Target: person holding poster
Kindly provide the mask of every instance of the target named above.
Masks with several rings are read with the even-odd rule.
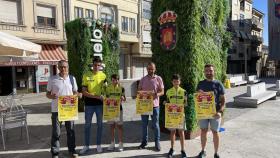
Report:
[[[111,84],[108,85],[105,90],[106,99],[115,99],[114,102],[115,103],[119,102],[118,109],[119,111],[117,120],[110,120],[109,119],[108,124],[110,124],[111,132],[111,143],[109,147],[108,148],[109,151],[111,151],[115,149],[115,131],[116,127],[118,130],[118,140],[119,142],[118,151],[123,151],[123,137],[122,139],[123,131],[123,111],[122,107],[121,102],[126,100],[126,98],[124,92],[125,92],[124,88],[120,85],[119,81],[119,77],[117,74],[113,74],[111,77]],[[104,106],[106,106],[105,104]],[[105,114],[105,111],[104,112]]]
[[[52,99],[51,107],[52,117],[51,115],[52,123],[52,128],[51,149],[51,153],[53,158],[58,158],[60,143],[59,145],[59,140],[61,132],[61,124],[63,123],[58,120],[58,97],[61,96],[69,96],[78,94],[77,91],[77,85],[76,80],[74,76],[68,75],[68,65],[67,61],[63,60],[62,60],[58,62],[58,64],[59,74],[50,77],[47,86],[47,90],[46,97],[50,99]],[[76,152],[75,147],[76,149],[75,140],[74,121],[65,121],[65,125],[67,134],[67,140],[68,150],[70,154],[71,157],[76,158],[79,156]]]
[[[181,151],[181,157],[183,158],[187,158],[187,156],[184,148],[185,146],[185,137],[184,132],[186,129],[185,121],[184,106],[187,105],[187,100],[186,91],[182,88],[180,87],[181,79],[179,75],[180,74],[174,74],[172,77],[172,81],[173,87],[167,90],[166,94],[167,98],[167,101],[165,102],[164,103],[166,111],[165,112],[165,125],[170,131],[170,135],[171,147],[168,153],[168,158],[172,158],[175,152],[174,149],[174,145],[176,137],[176,131],[177,129],[180,137]],[[167,123],[169,122],[174,123],[174,121],[171,121],[173,115],[178,121],[178,115],[176,118],[174,115],[179,113],[183,114],[181,116],[181,118],[179,115],[179,120],[178,124],[172,126],[177,126],[177,128],[167,127]],[[169,110],[170,112],[171,117],[168,117]],[[177,112],[173,113],[174,109]]]
[[[197,92],[200,93],[209,92],[213,92],[215,97],[216,114],[214,114],[212,119],[203,119],[199,120],[199,124],[201,129],[201,145],[202,149],[198,156],[198,158],[202,158],[206,157],[205,146],[206,146],[208,129],[209,123],[213,136],[214,148],[215,152],[214,154],[214,158],[219,158],[218,151],[220,138],[219,135],[219,130],[221,122],[221,118],[225,105],[225,100],[224,93],[225,95],[225,90],[222,83],[219,81],[214,79],[214,66],[210,64],[206,64],[204,68],[204,74],[206,78],[205,80],[199,82],[197,88]]]
[[[83,148],[80,152],[81,155],[86,154],[89,150],[90,140],[91,140],[90,136],[92,120],[93,114],[96,113],[97,127],[97,134],[96,138],[97,138],[96,142],[97,146],[97,152],[100,153],[102,152],[101,141],[102,135],[103,121],[102,116],[103,118],[103,98],[102,94],[104,89],[104,84],[106,81],[106,75],[101,71],[100,70],[102,61],[101,61],[100,57],[96,56],[93,59],[93,67],[92,72],[87,73],[83,75],[82,88],[83,95],[85,99],[85,114],[84,139],[85,143]]]
[[[161,150],[160,143],[160,138],[159,119],[159,97],[163,95],[164,95],[164,87],[163,82],[161,77],[155,74],[156,68],[155,64],[151,62],[147,64],[147,70],[148,74],[141,79],[139,83],[138,90],[139,91],[152,91],[153,93],[153,114],[151,115],[152,119],[152,125],[154,130],[155,146],[156,151],[160,151]],[[142,140],[141,145],[137,147],[140,149],[144,149],[147,145],[148,141],[148,127],[149,115],[141,115],[142,125]]]

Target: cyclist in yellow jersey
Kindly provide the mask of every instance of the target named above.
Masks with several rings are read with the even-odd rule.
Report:
[[[84,139],[85,143],[83,148],[80,152],[80,155],[86,154],[90,149],[89,146],[90,146],[90,142],[92,119],[94,113],[96,114],[97,126],[97,130],[96,141],[97,147],[96,149],[98,153],[102,152],[101,142],[103,123],[102,116],[103,118],[103,97],[102,95],[103,91],[103,87],[106,80],[106,75],[101,71],[99,71],[101,66],[102,60],[98,57],[94,57],[93,62],[93,71],[83,75],[82,88],[85,104],[85,122]]]
[[[181,80],[179,75],[178,74],[174,74],[172,77],[172,81],[173,87],[167,90],[166,94],[167,98],[167,103],[169,103],[182,104],[187,105],[187,101],[186,92],[183,88],[180,87]],[[170,129],[169,128],[170,132],[171,147],[168,153],[168,157],[171,158],[172,158],[175,152],[174,149],[174,145],[176,137],[176,130],[178,130],[178,131],[180,138],[181,150],[181,154],[182,158],[187,158],[187,156],[184,148],[185,144],[185,139],[184,130],[186,130],[185,121],[184,123],[184,129]],[[165,101],[164,104],[166,103]]]
[[[109,151],[113,151],[115,148],[115,130],[117,127],[118,131],[118,138],[119,142],[118,151],[123,151],[123,141],[122,137],[123,133],[123,116],[122,103],[120,106],[120,114],[119,121],[108,121],[111,127],[111,143],[109,147],[108,148]],[[122,102],[126,100],[124,92],[124,88],[120,85],[119,81],[119,77],[117,74],[113,74],[111,77],[111,79],[112,83],[108,85],[105,89],[105,93],[106,97],[115,98],[120,98]]]

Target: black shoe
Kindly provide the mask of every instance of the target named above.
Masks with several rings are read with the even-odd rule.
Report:
[[[147,143],[143,143],[143,141],[138,147],[138,149],[145,149],[147,145]]]
[[[206,158],[206,152],[205,151],[201,151],[197,157],[198,158]]]
[[[175,152],[174,152],[173,148],[170,148],[169,152],[168,153],[168,158],[172,158]]]
[[[214,158],[220,158],[220,157],[216,152],[214,155]]]
[[[181,157],[183,158],[187,158],[187,156],[185,152],[186,151],[181,151]]]
[[[161,151],[161,148],[160,143],[155,143],[155,150],[157,151]]]

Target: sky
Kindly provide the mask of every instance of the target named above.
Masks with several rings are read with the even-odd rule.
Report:
[[[267,0],[253,0],[253,7],[257,9],[258,10],[259,10],[265,14],[264,19],[264,33],[263,31],[264,43],[266,45],[268,45],[268,15]]]

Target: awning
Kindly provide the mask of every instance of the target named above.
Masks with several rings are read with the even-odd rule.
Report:
[[[42,51],[39,56],[39,60],[46,61],[54,61],[67,60],[67,57],[64,51],[61,47],[62,46],[54,45],[42,45]]]
[[[41,46],[37,44],[31,42],[20,38],[3,32],[0,32],[0,55],[11,56],[23,56],[23,57],[27,56],[31,56],[35,54],[37,54],[41,52]]]
[[[24,57],[26,58],[18,57],[8,57],[2,59],[4,60],[0,60],[0,67],[3,66],[27,66],[46,65],[57,65],[58,61],[63,60],[67,60],[66,54],[65,53],[62,49],[61,46],[55,45],[42,45],[42,50],[40,54],[39,53],[39,58],[35,59],[23,60],[28,58]]]

